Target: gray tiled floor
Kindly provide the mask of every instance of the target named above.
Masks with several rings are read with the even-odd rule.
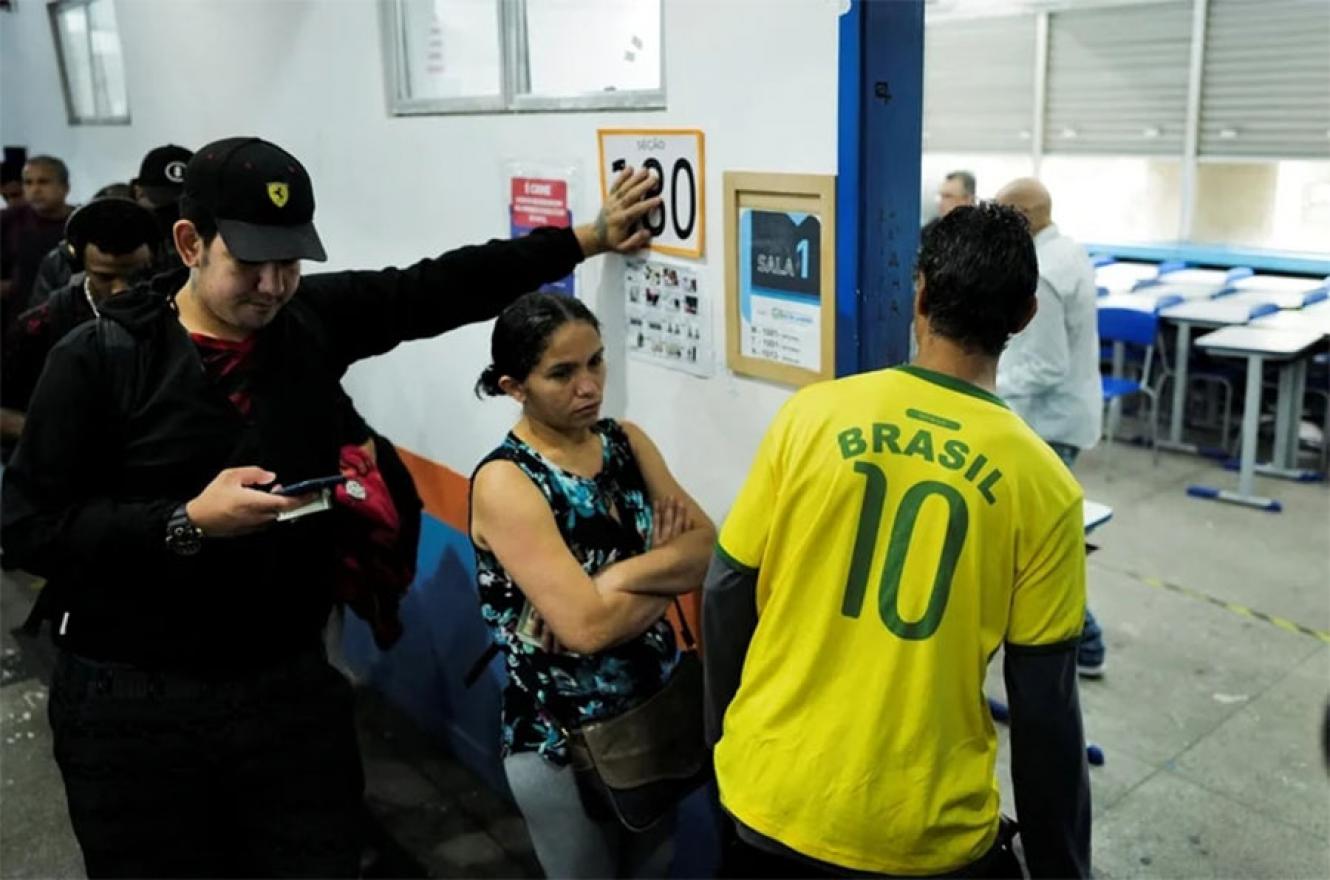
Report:
[[[1119,445],[1090,452],[1076,468],[1090,498],[1114,505],[1115,517],[1092,538],[1101,548],[1089,557],[1090,603],[1107,634],[1108,664],[1105,679],[1081,683],[1086,739],[1103,746],[1106,765],[1091,768],[1094,805],[1094,862],[1100,877],[1330,877],[1330,779],[1320,745],[1320,728],[1330,696],[1330,644],[1305,633],[1292,632],[1197,598],[1149,585],[1159,578],[1319,630],[1330,629],[1330,492],[1326,486],[1260,479],[1257,490],[1282,500],[1285,512],[1279,515],[1188,498],[1184,490],[1189,483],[1231,484],[1236,476],[1203,459],[1164,454],[1156,468],[1145,450]],[[1005,802],[1012,804],[1004,731],[999,765]],[[988,693],[1001,696],[1000,664],[993,664]]]

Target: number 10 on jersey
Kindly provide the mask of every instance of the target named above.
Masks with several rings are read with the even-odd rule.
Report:
[[[953,486],[941,482],[926,480],[911,485],[901,497],[885,547],[885,561],[878,588],[878,612],[882,624],[899,638],[912,641],[927,639],[937,631],[946,609],[956,568],[969,528],[969,510],[964,498]],[[841,613],[847,617],[858,618],[861,614],[869,584],[869,572],[880,545],[879,536],[887,490],[887,478],[882,468],[872,462],[854,463],[854,470],[865,479],[865,488]],[[935,567],[931,565],[932,577],[929,583],[913,586],[928,589],[928,602],[922,616],[915,620],[906,620],[901,610],[902,579],[922,506],[932,496],[944,503],[947,515]],[[936,536],[917,552],[927,552],[927,544],[937,544]]]
[[[665,254],[697,258],[702,256],[705,242],[705,211],[704,136],[699,130],[603,129],[598,132],[602,196],[607,194],[609,186],[624,168],[649,169],[657,176],[662,206],[647,215],[643,223],[653,236],[651,249]]]

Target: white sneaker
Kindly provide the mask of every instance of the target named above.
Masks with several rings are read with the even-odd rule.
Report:
[[[1079,676],[1090,679],[1098,679],[1103,677],[1105,668],[1105,661],[1101,660],[1096,663],[1088,663],[1078,660],[1077,665],[1077,671]]]

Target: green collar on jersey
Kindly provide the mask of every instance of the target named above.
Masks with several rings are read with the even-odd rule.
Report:
[[[977,386],[953,376],[937,372],[912,364],[908,364],[895,368],[926,381],[931,382],[956,392],[972,396],[995,404],[1009,410],[1006,403],[999,397]]]

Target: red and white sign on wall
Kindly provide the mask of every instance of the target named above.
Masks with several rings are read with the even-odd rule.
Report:
[[[542,226],[569,228],[572,224],[572,216],[569,207],[569,185],[567,179],[513,175],[511,179],[509,211],[511,238],[519,238]],[[571,274],[566,278],[543,285],[540,289],[547,292],[553,292],[571,296],[575,294],[575,277]]]
[[[511,199],[510,206],[513,225],[527,230],[542,226],[569,227],[571,218],[568,203],[568,184],[566,180],[526,177],[512,177],[511,182]]]

